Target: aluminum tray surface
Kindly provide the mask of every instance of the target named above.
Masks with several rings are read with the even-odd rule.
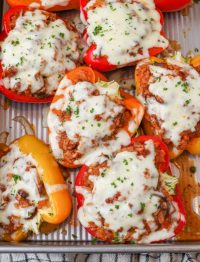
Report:
[[[200,251],[200,242],[178,242],[172,241],[167,243],[146,245],[116,245],[100,243],[94,244],[92,243],[92,239],[80,225],[76,217],[76,200],[74,196],[73,187],[76,171],[71,171],[67,182],[71,192],[73,200],[73,211],[71,217],[54,232],[47,235],[43,234],[29,238],[26,242],[16,244],[10,243],[0,242],[0,252],[88,252],[86,253],[96,252],[167,252]],[[46,122],[46,115],[49,105],[39,105],[8,102],[4,97],[0,95],[0,132],[5,131],[9,132],[8,142],[9,142],[23,135],[24,131],[21,125],[17,122],[12,120],[17,116],[23,116],[29,120],[33,125],[36,131],[36,135],[47,143],[48,143],[48,136]],[[189,8],[187,16],[184,16],[181,12],[165,14],[165,30],[166,34],[170,39],[177,40],[181,45],[183,55],[187,54],[191,50],[197,50],[200,46],[200,37],[199,33],[200,17],[200,4],[196,4]],[[122,80],[127,80],[132,82],[132,76],[127,78],[127,74],[124,75],[124,70],[118,70],[118,72],[113,74]],[[0,1],[0,17],[2,20],[2,14],[8,9],[8,5],[4,2]],[[197,167],[197,172],[200,178],[200,162],[197,157],[193,158],[194,162]],[[196,199],[195,205],[197,214],[199,206],[198,199]],[[66,12],[62,13],[63,16],[69,16]]]

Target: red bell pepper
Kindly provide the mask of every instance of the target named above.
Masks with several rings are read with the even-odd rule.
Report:
[[[84,55],[84,62],[93,68],[101,72],[105,72],[117,69],[118,68],[126,66],[130,66],[135,64],[139,61],[135,61],[125,65],[120,65],[120,66],[112,64],[109,62],[107,56],[99,56],[94,55],[94,52],[97,47],[95,43],[94,43],[89,46]],[[88,17],[87,11],[86,10],[87,0],[80,0],[80,9],[82,14],[83,20],[87,21]],[[149,56],[153,56],[157,55],[163,51],[164,49],[160,47],[153,47],[148,50],[149,54]],[[157,10],[160,16],[160,22],[162,26],[164,23],[164,18],[162,13],[158,8]],[[88,37],[87,33],[87,29],[85,29],[83,35],[84,39],[87,39]],[[163,30],[159,33],[164,36]]]
[[[192,4],[193,1],[191,0],[155,0],[155,3],[157,7],[158,8],[162,11],[165,12],[169,12],[178,11],[186,7],[191,4]]]
[[[158,149],[159,155],[162,155],[162,158],[157,163],[158,172],[163,173],[167,172],[169,175],[173,176],[170,169],[169,164],[169,154],[167,146],[157,137],[155,136],[140,136],[138,137],[132,138],[131,144],[128,147],[131,145],[134,147],[134,144],[137,143],[144,144],[147,140],[152,140],[156,148]],[[179,190],[178,186],[176,186],[174,195],[170,195],[172,201],[176,203],[179,214],[178,223],[174,230],[174,236],[176,235],[182,230],[186,223],[185,218],[186,214],[184,206]],[[89,167],[87,165],[83,165],[78,174],[76,178],[75,185],[75,191],[77,186],[83,187],[87,187],[88,171]],[[82,207],[84,203],[84,196],[76,191],[76,193],[78,204],[78,208]],[[86,231],[96,238],[97,237],[97,233],[92,228],[88,227],[87,226]],[[154,242],[154,243],[164,241],[168,239],[159,239]],[[124,150],[127,147],[123,147]],[[164,222],[163,224],[163,229],[164,227]]]
[[[15,92],[6,88],[3,84],[1,80],[2,80],[2,71],[3,73],[1,62],[0,60],[0,93],[4,95],[11,100],[18,102],[35,103],[49,103],[52,101],[53,97],[53,95],[43,98],[37,98],[29,94],[27,95],[22,95]],[[7,12],[6,12],[3,19],[4,31],[3,30],[0,34],[0,41],[4,41],[4,40],[12,29],[12,23],[13,17],[19,16],[19,14],[24,12],[28,10],[32,10],[32,8],[29,8],[25,6],[17,6],[12,8]]]

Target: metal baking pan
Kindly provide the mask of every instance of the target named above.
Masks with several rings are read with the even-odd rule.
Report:
[[[76,200],[73,193],[73,187],[75,175],[75,171],[71,172],[68,181],[73,200],[73,211],[71,217],[55,231],[47,235],[43,234],[31,237],[24,242],[20,243],[14,243],[0,242],[0,252],[40,252],[60,252],[71,252],[92,253],[96,252],[101,253],[121,252],[119,253],[150,252],[191,252],[200,251],[200,215],[198,193],[200,193],[198,181],[200,181],[200,164],[199,157],[193,157],[188,155],[179,160],[179,164],[184,172],[187,172],[189,166],[187,166],[189,162],[196,166],[197,170],[195,189],[196,194],[193,203],[193,207],[194,211],[199,218],[199,232],[195,232],[195,236],[192,241],[187,239],[183,241],[172,240],[168,242],[160,244],[140,245],[126,244],[120,245],[106,244],[101,242],[93,243],[91,238],[80,225],[76,217]],[[46,113],[48,109],[48,105],[39,105],[18,103],[10,102],[0,94],[0,132],[5,131],[9,132],[8,143],[18,137],[22,136],[24,133],[23,129],[19,123],[12,120],[17,116],[24,116],[34,126],[37,136],[48,143],[48,135],[46,125]],[[200,18],[200,4],[195,4],[185,12],[170,13],[165,15],[165,31],[169,39],[175,40],[181,44],[182,53],[185,55],[190,51],[198,52],[198,47],[200,51],[200,36],[199,32]],[[111,73],[110,77],[118,80],[122,84],[133,83],[132,75],[132,69],[124,69]],[[0,18],[2,21],[2,15],[9,8],[6,1],[0,1]],[[62,16],[74,16],[75,12],[61,12]]]

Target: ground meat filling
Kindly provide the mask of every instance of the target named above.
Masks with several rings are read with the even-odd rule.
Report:
[[[72,24],[68,21],[62,20],[55,14],[40,10],[36,10],[32,11],[23,11],[10,17],[10,31],[5,39],[1,44],[0,51],[3,72],[2,73],[3,83],[6,88],[22,95],[32,96],[39,98],[45,98],[54,94],[57,87],[65,72],[75,68],[78,63],[79,57],[78,42],[78,33]]]
[[[146,101],[149,98],[154,97],[159,104],[163,104],[164,102],[161,97],[158,96],[151,93],[149,89],[149,84],[152,83],[151,80],[153,76],[150,70],[149,65],[145,64],[142,64],[137,71],[138,79],[141,90],[142,95]],[[151,122],[152,130],[156,130],[156,135],[158,135],[166,144],[170,146],[174,146],[174,143],[167,137],[166,136],[166,130],[163,128],[161,128],[161,125],[156,114],[149,114],[148,109],[148,105],[146,105],[145,113],[144,117],[150,124]],[[200,136],[200,121],[199,121],[194,128],[194,130],[184,130],[184,131],[180,133],[180,140],[177,149],[182,150],[184,150],[191,139]],[[180,76],[181,80],[185,81],[189,74],[189,72],[183,70],[180,66],[172,64],[162,63],[156,63],[155,61],[154,66],[156,66],[161,67],[172,71],[173,75],[169,76],[173,78],[174,74]]]
[[[159,199],[157,204],[156,209],[153,213],[153,217],[155,225],[153,231],[156,232],[163,229],[169,230],[174,222],[173,214],[174,215],[176,211],[175,207],[171,204],[172,197],[168,194],[163,186],[160,177],[158,179],[157,187],[153,189],[156,191],[152,195],[152,197],[155,196]],[[118,243],[119,242],[129,242],[133,241],[137,232],[137,225],[130,227],[125,235],[121,238],[120,234],[123,230],[123,221],[121,221],[121,227],[116,231],[109,229],[109,225],[102,216],[99,227],[94,221],[89,221],[88,224],[89,231],[99,239],[105,241]],[[81,187],[90,192],[93,190],[94,185],[92,181],[94,180],[93,176],[97,176],[106,177],[106,168],[110,167],[109,161],[106,161],[101,164],[94,164],[89,166],[82,179]],[[120,152],[135,152],[139,158],[141,156],[146,157],[151,154],[150,150],[146,147],[144,143],[136,142],[132,145],[124,148],[120,151],[115,153],[114,157]],[[111,204],[116,208],[120,208],[119,201],[128,201],[123,195],[123,192],[117,191],[117,184],[113,184],[116,188],[116,192],[113,196],[106,199],[105,200],[106,203]],[[154,164],[158,168],[161,162],[162,164],[164,160],[165,152],[160,147],[159,143],[155,142],[154,144],[155,150],[155,155]],[[151,222],[144,218],[142,221],[144,229],[142,233],[138,235],[136,241],[140,241],[152,233],[152,221]],[[138,209],[137,214],[145,217],[144,215],[145,203],[140,203],[141,207]],[[148,180],[152,175],[150,170],[146,169],[144,175]],[[119,173],[118,180],[124,183],[125,177],[123,179],[123,174]],[[145,185],[143,190],[147,192],[153,187]],[[135,214],[128,214],[128,216],[133,217]],[[102,212],[102,208],[99,207],[100,212]],[[127,165],[127,164],[124,159],[124,164]],[[90,212],[88,215],[91,216]],[[96,188],[97,192],[99,190]],[[150,209],[150,206],[147,207]]]

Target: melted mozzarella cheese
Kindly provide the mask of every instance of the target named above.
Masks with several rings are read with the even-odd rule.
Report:
[[[84,227],[88,227],[90,222],[94,222],[98,227],[102,227],[102,217],[104,220],[104,224],[103,228],[117,232],[119,239],[123,239],[131,228],[136,227],[136,229],[133,235],[133,240],[137,240],[146,231],[143,220],[147,221],[153,233],[148,236],[144,237],[138,242],[146,242],[159,240],[159,234],[165,234],[160,238],[163,239],[167,236],[173,236],[174,226],[177,226],[176,221],[179,216],[176,211],[174,217],[175,224],[168,230],[167,234],[163,231],[165,230],[154,232],[157,227],[153,215],[158,209],[160,197],[157,196],[164,196],[156,190],[158,183],[159,174],[154,163],[155,155],[154,146],[152,141],[147,141],[145,144],[146,149],[148,149],[150,153],[145,157],[139,156],[134,152],[123,151],[118,153],[113,159],[108,161],[108,168],[101,168],[99,176],[94,175],[89,175],[89,180],[93,183],[93,187],[92,191],[80,186],[76,186],[76,191],[84,196],[84,205],[78,209],[78,217],[81,223]],[[120,197],[112,202],[106,201],[115,197],[117,193],[121,193]],[[148,170],[150,175],[145,177],[144,173]],[[140,212],[142,208],[144,212]]]
[[[179,145],[181,137],[180,134],[184,131],[194,131],[197,124],[200,120],[200,76],[196,70],[189,65],[182,62],[177,62],[171,59],[167,62],[180,66],[182,71],[188,73],[188,75],[184,81],[174,71],[157,66],[153,65],[149,66],[152,76],[149,82],[149,90],[153,95],[158,96],[163,100],[163,103],[159,103],[154,97],[149,97],[145,99],[141,96],[138,98],[147,105],[147,112],[151,115],[156,115],[160,126],[165,132],[165,137],[171,140],[175,146]]]
[[[108,87],[103,87],[101,83],[93,84],[86,82],[80,82],[74,85],[72,85],[68,79],[64,78],[59,87],[56,95],[64,97],[51,104],[50,111],[48,115],[48,126],[50,130],[50,141],[53,152],[57,159],[63,159],[63,153],[58,144],[58,135],[63,132],[65,132],[70,140],[74,142],[79,142],[78,151],[84,155],[81,159],[77,160],[76,164],[85,163],[90,163],[90,161],[94,160],[94,155],[101,158],[102,154],[106,153],[110,155],[111,148],[119,149],[122,145],[126,145],[130,143],[130,136],[124,131],[119,132],[115,139],[103,143],[101,140],[106,136],[110,136],[112,133],[111,127],[113,123],[114,118],[123,110],[123,106],[119,105],[110,99],[113,96],[118,96],[119,91],[118,90],[119,86],[111,82]],[[61,122],[58,116],[54,113],[54,109],[63,111],[71,114],[70,120]],[[98,96],[91,95],[96,91],[100,92]],[[96,118],[100,115],[100,119]]]
[[[48,9],[57,5],[62,6],[67,6],[67,5],[69,2],[69,0],[41,0],[41,5],[46,9]]]
[[[14,68],[18,71],[12,76],[3,78],[4,86],[9,89],[16,89],[20,92],[25,92],[28,88],[33,93],[37,93],[45,88],[44,93],[51,95],[56,89],[65,72],[66,71],[75,68],[76,62],[79,58],[79,53],[77,47],[77,43],[78,35],[67,28],[63,20],[58,19],[48,24],[46,22],[46,11],[36,10],[34,11],[29,11],[17,18],[15,28],[9,32],[8,36],[1,45],[2,50],[1,55],[3,70],[6,70],[10,68]]]
[[[148,48],[159,47],[166,48],[169,42],[162,36],[160,34],[162,27],[160,23],[160,15],[156,10],[153,0],[150,1],[142,1],[138,2],[134,1],[133,3],[126,2],[126,3],[114,1],[107,1],[104,6],[95,8],[94,10],[88,10],[87,28],[88,38],[88,45],[94,43],[98,46],[94,52],[94,55],[101,56],[107,56],[110,63],[118,66],[134,62],[149,56]],[[90,1],[86,6],[86,10],[95,3],[94,1]],[[142,49],[143,54],[140,53]]]
[[[29,214],[34,213],[39,201],[44,200],[44,197],[40,196],[38,188],[38,183],[37,176],[38,178],[37,162],[33,159],[31,155],[26,155],[21,152],[16,142],[10,146],[10,151],[4,156],[0,160],[0,183],[1,187],[5,187],[5,190],[0,190],[0,201],[1,205],[0,210],[0,223],[6,225],[10,225],[10,216],[14,216],[19,217],[18,222],[23,226],[23,231],[27,232],[30,230],[37,233],[40,225],[41,218],[40,213],[36,210],[36,214],[31,219]],[[19,202],[16,199],[16,198],[20,189],[29,194],[27,198],[30,204],[29,206],[23,207],[18,207]],[[3,228],[0,233],[2,234],[4,233]]]

